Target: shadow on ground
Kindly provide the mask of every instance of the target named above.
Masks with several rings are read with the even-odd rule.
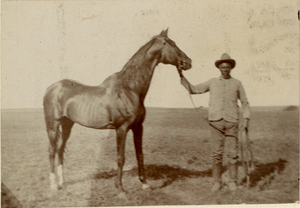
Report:
[[[183,178],[190,178],[203,177],[207,176],[211,177],[212,173],[211,169],[202,171],[191,170],[182,168],[180,166],[158,165],[152,164],[148,164],[150,165],[145,165],[146,179],[153,180],[165,180],[165,181],[162,186],[158,187],[161,188],[166,187],[178,179]],[[90,177],[79,180],[66,182],[66,184],[74,184],[88,180],[109,179],[116,177],[117,173],[117,170],[112,170],[108,171],[98,172],[90,176]],[[124,171],[124,175],[129,175],[133,177],[137,177],[138,176],[138,172],[137,167],[127,171]]]
[[[267,182],[268,184],[269,185],[274,178],[274,174],[279,174],[285,169],[287,161],[282,159],[280,159],[276,162],[266,163],[254,163],[255,165],[255,169],[250,174],[250,187],[254,187],[258,185],[259,185],[260,182]],[[242,182],[243,183],[245,183],[246,182],[246,178],[244,178]]]
[[[175,197],[160,191],[160,189],[168,186],[174,182],[174,181],[186,178],[195,178],[202,177],[211,176],[211,169],[202,171],[192,170],[182,168],[179,166],[149,164],[145,166],[146,177],[149,181],[154,180],[158,181],[159,185],[152,186],[151,188],[146,191],[136,187],[134,184],[138,176],[138,172],[137,167],[131,169],[123,172],[123,181],[127,179],[131,180],[127,183],[126,194],[127,200],[122,200],[117,197],[117,189],[114,189],[114,187],[106,187],[109,186],[114,186],[111,180],[102,183],[106,183],[105,187],[101,186],[98,182],[93,182],[91,188],[91,195],[89,199],[89,206],[128,206],[151,205],[163,205],[165,204],[178,205],[185,204]],[[115,169],[110,171],[100,172],[94,174],[91,178],[91,180],[95,180],[108,179],[116,178],[117,172]],[[104,193],[102,189],[106,189]],[[133,185],[131,188],[129,185]]]
[[[200,171],[182,168],[180,166],[160,165],[153,164],[145,165],[146,179],[153,180],[164,180],[163,184],[158,188],[163,188],[168,186],[178,179],[187,178],[212,177],[212,170],[210,169]],[[274,174],[280,174],[285,168],[287,161],[280,158],[277,162],[265,163],[254,162],[255,167],[253,171],[250,171],[250,187],[254,187],[263,180],[268,179],[269,184],[274,178]],[[109,171],[98,172],[90,176],[89,179],[85,178],[80,180],[67,182],[67,184],[73,184],[87,180],[110,179],[116,177],[117,171],[113,169]],[[128,175],[134,177],[138,177],[138,172],[137,167],[127,171],[124,171],[124,175]],[[246,183],[247,179],[246,177],[241,180],[242,184]],[[222,173],[226,171],[226,167],[222,167]],[[239,161],[238,166],[243,166]]]
[[[160,185],[156,187],[152,187],[151,193],[146,192],[142,194],[136,194],[141,192],[134,189],[129,189],[129,195],[131,201],[128,205],[132,205],[143,204],[145,200],[153,199],[149,196],[155,194],[160,189],[168,186],[178,180],[189,178],[210,177],[212,176],[212,170],[210,169],[205,170],[201,171],[190,169],[186,169],[179,166],[172,166],[164,164],[162,165],[152,164],[145,165],[146,178],[149,180],[159,180],[161,181]],[[263,163],[255,162],[255,168],[250,174],[250,187],[258,187],[259,189],[263,188],[265,181],[266,178],[268,178],[268,186],[274,179],[275,174],[279,174],[285,169],[287,161],[282,159],[277,160],[279,161],[267,163]],[[89,202],[89,206],[100,206],[104,205],[106,206],[108,202],[112,200],[116,200],[115,195],[116,190],[110,188],[104,187],[104,189],[107,189],[107,195],[100,194],[102,188],[97,183],[93,183],[90,200]],[[88,179],[95,180],[106,179],[110,179],[115,178],[117,174],[117,170],[112,170],[108,171],[100,171],[94,174]],[[138,172],[137,167],[132,169],[124,172],[124,176],[126,175],[130,177],[138,177]],[[117,205],[121,204],[125,202],[113,201]],[[246,183],[246,178],[242,179],[242,183]],[[156,205],[160,202],[153,202],[153,205]],[[224,166],[222,172],[227,169]],[[240,166],[243,164],[239,163],[238,165]],[[136,197],[133,200],[132,197]],[[109,184],[113,186],[110,182]]]
[[[152,180],[164,180],[164,183],[159,187],[157,188],[162,188],[167,186],[171,184],[178,179],[185,178],[195,178],[200,177],[211,176],[212,172],[211,169],[202,171],[192,170],[182,168],[179,166],[177,166],[161,165],[150,164],[145,166],[146,172],[146,178]],[[137,177],[138,173],[137,175],[138,172],[136,168],[132,170],[132,175]]]

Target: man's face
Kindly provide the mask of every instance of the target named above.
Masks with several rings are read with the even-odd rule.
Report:
[[[232,68],[231,64],[224,62],[225,63],[221,63],[219,66],[219,69],[221,73],[224,78],[230,77],[230,72]]]

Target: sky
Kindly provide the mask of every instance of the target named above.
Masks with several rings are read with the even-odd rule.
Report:
[[[184,73],[185,77],[193,84],[202,83],[213,77],[217,77],[221,74],[214,64],[226,51],[237,63],[231,74],[242,82],[251,106],[299,105],[299,22],[297,18],[299,3],[295,0],[262,0],[258,1],[242,0],[213,1],[203,0],[163,0],[141,1],[127,0],[117,1],[99,0],[97,1],[2,1],[1,80],[1,108],[42,108],[42,100],[47,87],[60,79],[69,78],[88,85],[99,85],[108,76],[120,70],[138,49],[149,41],[163,30],[169,28],[169,38],[176,42],[177,46],[192,59],[192,68]],[[145,102],[146,107],[159,107],[188,108],[193,107],[187,91],[180,83],[176,68],[170,65],[159,64],[156,68],[152,80]],[[192,95],[195,105],[208,107],[209,93],[198,95]]]

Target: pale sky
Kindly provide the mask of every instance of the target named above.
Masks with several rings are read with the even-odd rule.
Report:
[[[232,72],[232,76],[238,79],[243,83],[249,102],[251,106],[299,105],[299,23],[297,16],[299,5],[295,0],[260,0],[255,1],[237,0],[218,1],[200,0],[183,0],[131,1],[127,0],[117,1],[100,0],[98,1],[2,1],[1,90],[1,108],[41,108],[44,92],[49,85],[64,78],[70,78],[88,85],[98,85],[108,76],[120,70],[137,50],[164,29],[169,28],[169,37],[176,42],[177,46],[189,56],[193,62],[192,69],[183,73],[191,83],[197,84],[219,76],[219,71],[213,64],[225,51],[238,63]],[[155,71],[145,104],[150,107],[193,107],[186,90],[180,83],[175,66],[159,64]],[[201,95],[192,95],[196,106],[208,106],[209,93]]]

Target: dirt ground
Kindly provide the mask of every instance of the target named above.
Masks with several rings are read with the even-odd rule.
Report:
[[[91,206],[125,206],[156,205],[199,205],[222,204],[263,204],[294,203],[299,200],[299,113],[298,108],[274,107],[252,108],[252,116],[249,134],[254,155],[255,168],[250,175],[250,188],[246,188],[246,180],[241,163],[239,169],[239,191],[233,195],[226,186],[226,160],[224,160],[223,189],[218,193],[214,195],[210,192],[212,186],[209,129],[206,121],[207,109],[176,109],[148,108],[144,129],[143,146],[147,179],[153,189],[143,190],[137,176],[137,167],[131,131],[127,135],[125,169],[123,177],[123,185],[126,192],[127,199],[119,199],[114,184],[117,164],[116,159],[116,147],[115,134],[113,130],[94,130],[75,125],[67,145],[66,158],[64,167],[65,179],[64,189],[51,194],[49,182],[48,139],[46,133],[42,109],[8,110],[2,110],[1,148],[2,166],[2,181],[5,185],[17,198],[24,207]]]

